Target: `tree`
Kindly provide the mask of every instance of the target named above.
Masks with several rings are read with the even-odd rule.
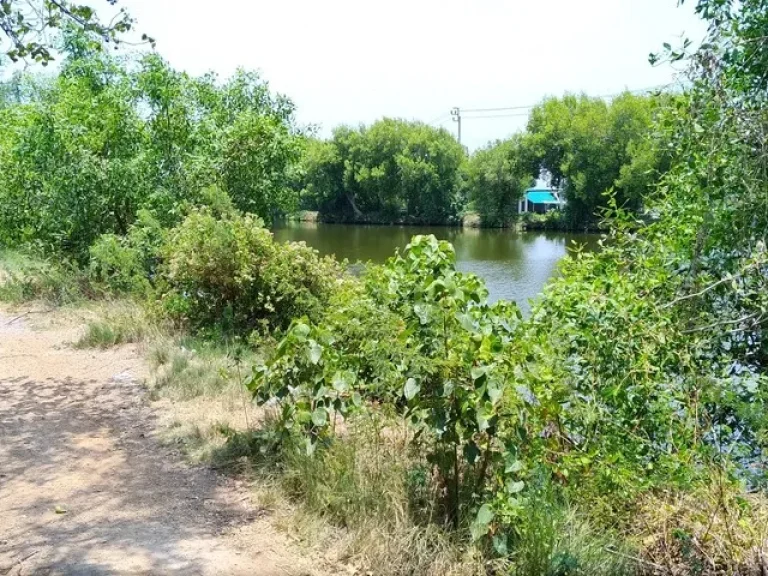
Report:
[[[516,216],[518,203],[527,186],[531,184],[533,180],[524,168],[522,150],[524,143],[524,135],[518,135],[507,140],[493,143],[473,154],[468,163],[469,198],[480,215],[483,226],[494,227],[503,227],[509,225]]]
[[[154,53],[136,62],[108,54],[94,46],[85,32],[67,29],[62,36],[67,56],[57,77],[45,83],[28,74],[12,79],[0,104],[0,240],[10,246],[35,241],[49,251],[68,254],[84,261],[90,245],[100,234],[126,234],[141,209],[149,210],[165,227],[178,223],[193,206],[208,203],[210,187],[217,187],[232,198],[234,206],[268,221],[295,208],[294,194],[289,184],[299,153],[300,132],[293,122],[293,104],[284,97],[273,95],[257,74],[241,71],[222,84],[211,74],[196,78],[176,71]]]
[[[456,218],[461,205],[460,169],[465,159],[463,149],[447,131],[430,127],[422,123],[391,119],[384,119],[368,127],[351,128],[343,126],[336,129],[331,140],[327,142],[311,141],[306,146],[303,160],[305,175],[303,191],[304,201],[320,210],[326,218],[346,220],[375,220],[394,222],[406,219],[426,223],[446,223]]]
[[[546,170],[552,177],[554,184],[562,187],[567,201],[567,213],[572,224],[591,224],[609,204],[607,193],[613,191],[618,204],[634,211],[640,208],[643,196],[649,189],[649,185],[658,179],[658,173],[663,166],[662,158],[657,147],[650,139],[652,122],[660,101],[657,97],[637,96],[626,92],[608,104],[601,99],[571,95],[546,100],[532,111],[528,126],[532,162],[529,167],[532,175],[536,177],[541,169]]]
[[[64,0],[0,0],[0,31],[8,40],[10,45],[5,52],[12,62],[29,57],[45,65],[53,59],[50,39],[46,36],[46,32],[71,25],[95,36],[105,43],[120,43],[122,35],[134,29],[134,21],[122,7],[116,16],[108,23],[101,21],[92,6]],[[143,34],[142,40],[155,44],[152,39]],[[114,6],[118,0],[106,0],[110,6]]]

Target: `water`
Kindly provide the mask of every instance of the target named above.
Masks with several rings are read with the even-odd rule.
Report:
[[[321,252],[354,262],[359,261],[381,263],[394,254],[396,248],[403,248],[416,234],[433,234],[439,239],[447,240],[455,246],[458,268],[462,271],[475,273],[485,280],[491,300],[505,299],[516,301],[523,311],[529,310],[529,300],[536,297],[550,278],[557,273],[557,263],[580,245],[590,251],[596,248],[599,236],[593,235],[548,232],[516,232],[511,230],[467,229],[443,227],[407,226],[371,226],[305,223],[291,223],[274,231],[278,241],[303,241]]]

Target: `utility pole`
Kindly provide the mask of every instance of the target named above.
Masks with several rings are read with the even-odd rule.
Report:
[[[451,110],[451,115],[454,122],[457,122],[458,126],[458,141],[461,145],[461,112],[460,108],[456,107]]]

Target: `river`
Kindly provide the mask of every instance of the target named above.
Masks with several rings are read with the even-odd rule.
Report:
[[[311,223],[290,223],[273,231],[278,241],[303,241],[323,254],[335,255],[339,259],[347,259],[351,262],[367,262],[382,263],[398,249],[405,247],[413,235],[434,234],[437,238],[451,241],[456,251],[458,268],[462,271],[475,273],[485,280],[491,300],[505,299],[515,301],[525,313],[529,310],[529,300],[536,297],[550,278],[557,273],[557,263],[580,245],[590,251],[597,247],[598,236],[592,235],[552,232],[518,232],[507,230],[411,226],[371,226]]]

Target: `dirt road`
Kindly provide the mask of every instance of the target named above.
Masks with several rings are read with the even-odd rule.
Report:
[[[0,309],[0,575],[234,575],[297,575],[313,573],[258,509],[252,505],[248,489],[210,470],[185,464],[179,454],[156,440],[156,409],[149,403],[141,383],[147,368],[134,345],[106,351],[77,351],[69,344],[77,338],[78,328],[50,324],[49,315],[39,314],[15,318],[19,313]]]

